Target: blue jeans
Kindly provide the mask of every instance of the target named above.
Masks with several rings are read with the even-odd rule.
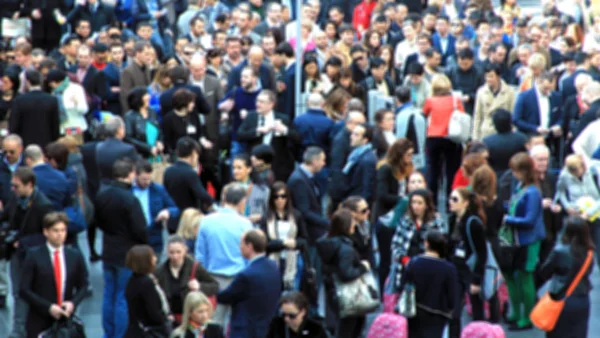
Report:
[[[130,277],[132,273],[129,269],[111,264],[104,263],[103,267],[104,275],[104,290],[102,316],[102,320],[105,338],[122,338],[127,329],[128,323],[128,312],[127,303],[125,297],[125,289]]]

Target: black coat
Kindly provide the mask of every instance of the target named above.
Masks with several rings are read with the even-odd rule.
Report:
[[[134,146],[138,153],[147,158],[152,156],[152,146],[147,143],[146,124],[148,122],[154,125],[159,132],[158,140],[162,141],[161,129],[157,119],[156,113],[153,110],[149,109],[148,114],[148,118],[144,119],[140,112],[132,110],[125,114],[125,118],[124,118],[126,129],[126,135],[124,141]]]
[[[121,267],[125,267],[125,258],[128,251],[136,244],[148,244],[148,237],[146,220],[141,206],[138,200],[131,191],[131,185],[118,181],[112,181],[101,188],[94,202],[95,215],[98,227],[104,231],[102,257],[104,262]]]
[[[350,142],[350,131],[344,126],[333,139],[331,151],[329,156],[330,174],[329,193],[332,201],[337,204],[343,200],[346,189],[344,187],[345,180],[342,170],[345,164],[351,149]]]
[[[67,17],[70,24],[74,26],[79,20],[88,20],[91,25],[91,29],[92,33],[98,32],[101,28],[110,24],[116,21],[114,13],[114,9],[110,7],[105,5],[101,2],[99,2],[96,10],[93,14],[89,4],[83,6],[77,5],[70,11]]]
[[[109,180],[113,178],[113,167],[115,162],[120,159],[127,158],[134,161],[138,160],[140,157],[133,146],[115,138],[109,138],[98,145],[96,150],[95,150],[97,162],[97,169],[99,173],[100,180]]]
[[[579,134],[591,123],[595,121],[598,117],[600,110],[600,99],[595,100],[581,116],[580,115],[579,128],[577,131],[573,131],[573,136],[575,140]]]
[[[215,323],[209,323],[206,327],[204,332],[203,333],[203,338],[224,338],[223,332],[223,328],[219,325]],[[173,338],[197,338],[191,330],[187,329],[184,334],[174,334]]]
[[[377,156],[379,158],[383,158],[387,152],[388,148],[389,148],[390,144],[388,144],[383,132],[383,130],[377,127],[376,126],[374,131],[372,143],[375,150],[376,150]]]
[[[173,199],[178,208],[183,211],[187,208],[197,208],[206,212],[214,202],[212,198],[207,192],[201,183],[198,173],[187,163],[181,161],[177,161],[167,169],[164,175],[164,186],[169,194]]]
[[[129,280],[125,289],[125,297],[127,301],[128,312],[129,314],[127,331],[125,333],[124,338],[136,338],[145,336],[140,328],[140,324],[146,327],[159,327],[163,326],[164,334],[168,334],[165,324],[167,323],[167,317],[163,310],[161,299],[156,287],[156,283],[154,279],[147,275],[143,275],[133,274]]]
[[[12,172],[6,162],[6,158],[3,154],[0,158],[0,200],[5,206],[10,199],[12,195],[11,184]],[[18,166],[24,166],[23,157],[21,157]]]
[[[58,40],[61,35],[61,28],[55,19],[54,12],[55,9],[59,9],[63,15],[67,15],[67,9],[64,0],[24,0],[20,13],[20,17],[26,17],[31,18],[31,36],[33,40],[39,39],[50,38]],[[33,19],[31,15],[34,9],[40,9],[41,14],[41,18],[37,20]]]
[[[478,88],[484,84],[484,75],[480,68],[479,68],[474,64],[469,70],[465,71],[461,70],[458,65],[450,67],[446,73],[452,84],[452,89],[463,92],[463,95],[468,95],[470,101],[464,103],[465,111],[471,115],[473,114],[474,105]]]
[[[181,137],[189,136],[195,140],[199,140],[205,134],[204,129],[200,122],[198,114],[192,112],[183,117],[178,115],[173,111],[169,111],[164,117],[162,123],[162,134],[166,153],[174,155],[177,142]],[[193,125],[193,132],[189,127]]]
[[[210,114],[211,108],[204,96],[200,87],[193,85],[189,84],[175,83],[173,87],[163,92],[160,97],[161,112],[165,113],[173,110],[173,105],[172,101],[173,95],[178,89],[184,88],[189,90],[195,94],[195,109],[193,113],[199,114],[206,115]]]
[[[318,322],[314,320],[310,319],[306,317],[300,326],[298,332],[294,332],[290,330],[282,317],[275,317],[271,322],[268,333],[266,338],[298,338],[302,337],[319,338],[327,338],[328,336],[323,326]],[[286,330],[290,331],[286,335]]]
[[[91,199],[94,199],[97,193],[100,183],[100,179],[98,167],[96,160],[96,149],[99,143],[103,141],[92,141],[83,144],[80,148],[80,152],[82,156],[82,160],[83,166],[85,170],[87,178],[87,192]]]
[[[90,65],[87,70],[82,82],[80,83],[84,88],[89,100],[90,97],[94,96],[102,100],[106,100],[109,95],[109,88],[107,85],[107,80],[104,73],[96,68],[94,66]],[[76,73],[77,73],[78,64],[75,64],[69,71],[71,74],[71,78],[77,79]]]
[[[29,251],[23,264],[20,286],[20,295],[29,306],[26,325],[28,338],[35,338],[43,331],[51,327],[55,320],[49,313],[49,309],[52,304],[56,304],[57,300],[55,281],[52,257],[47,245],[42,245]],[[84,299],[88,286],[88,273],[83,256],[80,251],[69,247],[64,247],[64,253],[66,276],[63,298],[64,301],[71,301],[76,306]]]
[[[400,199],[399,193],[399,184],[392,171],[391,167],[387,164],[380,167],[377,171],[377,176],[376,199],[375,209],[373,215],[375,221],[382,215],[394,208]]]
[[[288,134],[278,136],[273,133],[270,144],[274,151],[275,155],[273,159],[272,166],[276,180],[286,181],[294,169],[295,163],[292,149],[295,145],[300,143],[300,139],[298,134],[291,126],[289,117],[285,114],[275,113],[274,119],[281,121],[284,125],[288,127]],[[237,137],[238,141],[247,143],[249,152],[256,146],[262,144],[265,136],[257,133],[259,115],[255,112],[250,112],[243,121],[237,133]]]
[[[259,222],[260,227],[263,231],[267,237],[268,242],[266,251],[267,255],[273,253],[280,252],[286,248],[283,244],[285,239],[275,238],[271,238],[268,230],[267,219],[268,215],[265,213]],[[296,245],[296,249],[301,250],[305,248],[308,240],[308,235],[305,223],[301,214],[298,210],[294,209],[293,212],[293,216],[297,229]],[[278,219],[277,215],[273,216]]]
[[[9,122],[9,127],[10,133],[19,135],[23,140],[24,147],[32,144],[36,144],[43,148],[50,143],[59,138],[59,109],[57,99],[53,96],[39,90],[35,90],[19,96],[15,98]]]
[[[528,141],[527,136],[520,132],[510,132],[508,133],[499,133],[487,136],[483,139],[483,143],[487,146],[489,154],[489,158],[488,160],[490,165],[498,177],[505,171],[508,169],[508,165],[511,157],[517,153],[526,151],[525,145]]]
[[[45,241],[42,228],[44,217],[50,212],[55,211],[53,205],[42,192],[36,188],[31,198],[28,208],[24,210],[19,206],[17,198],[14,194],[5,207],[0,217],[0,222],[8,222],[10,229],[14,230],[18,230],[19,250],[24,253],[25,249],[43,244]]]
[[[304,173],[299,166],[293,172],[287,182],[288,189],[292,201],[296,209],[300,211],[305,221],[310,243],[313,243],[327,232],[329,228],[329,222],[327,218],[323,217],[321,203],[321,194],[317,192],[316,184]]]

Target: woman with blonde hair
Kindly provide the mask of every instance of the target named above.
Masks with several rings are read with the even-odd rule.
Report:
[[[204,216],[201,211],[195,208],[186,208],[180,217],[178,228],[176,234],[181,236],[184,239],[189,250],[189,252],[194,252],[195,248],[195,244],[196,238],[199,228],[200,222]]]
[[[210,338],[224,338],[222,326],[210,322],[214,309],[209,299],[201,292],[196,291],[188,293],[185,299],[181,325],[175,329],[171,335],[171,338],[193,338],[197,337]]]
[[[534,86],[535,81],[539,75],[543,73],[547,66],[547,61],[543,54],[539,53],[534,53],[529,57],[528,64],[528,68],[524,75],[520,79],[519,91],[521,92],[530,89]]]
[[[450,182],[459,168],[461,161],[462,144],[456,143],[448,138],[448,128],[451,116],[455,110],[464,112],[464,108],[460,99],[456,98],[452,95],[452,86],[450,81],[446,75],[440,74],[436,74],[432,79],[431,86],[432,96],[427,98],[423,106],[423,113],[429,120],[426,144],[428,184],[436,202],[438,194],[438,185],[441,177],[445,176],[446,182]],[[447,183],[447,190],[443,195],[448,196],[451,191],[451,185]],[[442,173],[442,168],[445,168],[445,173]]]

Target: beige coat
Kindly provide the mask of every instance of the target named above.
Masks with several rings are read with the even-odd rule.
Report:
[[[495,110],[499,108],[505,109],[512,113],[515,101],[515,91],[502,80],[500,91],[495,97],[487,85],[484,85],[477,91],[475,104],[472,139],[475,140],[480,141],[487,136],[497,133],[497,132],[494,126],[492,117]]]

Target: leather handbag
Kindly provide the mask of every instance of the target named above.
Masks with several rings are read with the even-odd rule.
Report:
[[[530,314],[530,319],[535,326],[544,331],[549,332],[553,330],[557,322],[564,307],[566,299],[572,294],[591,264],[593,255],[593,250],[589,250],[586,259],[578,273],[568,288],[564,298],[560,300],[554,300],[548,292],[540,299]]]
[[[67,318],[62,318],[59,320],[55,321],[51,328],[48,329],[39,334],[38,338],[86,338],[83,322],[75,315],[71,315],[71,317]]]
[[[379,306],[381,302],[379,293],[377,283],[371,271],[368,271],[356,279],[350,282],[341,282],[334,274],[334,281],[338,306],[339,308],[340,317],[344,318],[352,316],[360,316],[375,311]]]
[[[471,133],[471,116],[464,112],[459,110],[456,103],[456,98],[453,97],[453,102],[454,108],[449,120],[448,129],[448,138],[454,142],[461,144],[466,142],[469,140]]]
[[[503,277],[500,272],[500,268],[497,261],[491,246],[487,239],[485,242],[486,245],[487,259],[484,266],[484,274],[481,287],[482,291],[480,294],[484,300],[488,300],[495,295],[503,281]],[[467,221],[467,235],[469,243],[473,253],[467,260],[467,265],[472,272],[474,271],[477,259],[477,256],[475,246],[471,232],[471,219],[478,216],[471,216]]]
[[[417,315],[416,293],[416,289],[413,283],[407,283],[404,288],[399,298],[398,303],[398,313],[403,316],[407,318],[413,318]]]

